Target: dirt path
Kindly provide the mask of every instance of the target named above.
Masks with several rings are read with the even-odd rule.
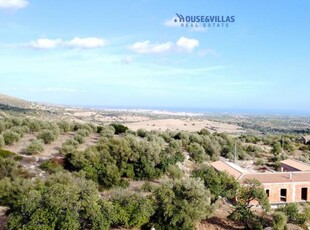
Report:
[[[218,204],[219,205],[215,212],[214,212],[213,216],[208,219],[207,220],[197,224],[196,227],[197,230],[225,230],[223,229],[237,230],[244,229],[243,225],[239,223],[232,221],[228,220],[227,217],[229,214],[233,209],[233,207],[231,206],[223,200],[220,200]]]
[[[100,134],[96,133],[91,133],[89,137],[85,138],[85,143],[81,144],[78,146],[78,150],[82,150],[81,151],[86,149],[87,148],[96,144],[100,138]]]
[[[74,135],[74,133],[72,132],[64,134],[60,134],[58,138],[50,144],[46,144],[45,146],[45,150],[41,153],[38,155],[37,155],[38,157],[42,156],[47,157],[54,156],[59,154],[59,151],[62,146],[63,143],[67,140],[73,137]]]
[[[30,134],[25,134],[23,138],[21,138],[18,142],[13,144],[13,145],[6,146],[2,149],[8,150],[15,153],[20,154],[24,154],[26,148],[29,144],[31,142],[36,139],[36,135],[32,133],[28,133]]]

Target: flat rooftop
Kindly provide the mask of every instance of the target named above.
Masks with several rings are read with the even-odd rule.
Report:
[[[297,171],[291,172],[267,172],[263,173],[255,172],[254,173],[242,168],[238,165],[231,162],[228,162],[221,160],[214,162],[210,164],[218,171],[225,171],[234,177],[238,181],[243,184],[246,179],[254,179],[254,178],[258,180],[262,183],[280,183],[301,182],[310,182],[310,171],[304,170]],[[284,162],[290,163],[294,163],[295,166],[304,169],[308,169],[309,165],[299,161],[295,160],[285,160]]]
[[[272,173],[258,173],[244,174],[237,180],[241,183],[242,183],[247,179],[256,179],[262,183],[281,183],[300,182],[309,182],[310,180],[310,172],[276,172]]]
[[[281,161],[281,164],[284,164],[291,167],[296,169],[300,171],[310,171],[310,165],[306,163],[296,160],[292,159],[288,159]]]

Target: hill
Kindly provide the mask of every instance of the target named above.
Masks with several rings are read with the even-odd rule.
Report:
[[[0,105],[12,107],[22,108],[27,109],[29,109],[33,107],[34,103],[29,102],[25,100],[10,96],[3,94],[0,93]]]

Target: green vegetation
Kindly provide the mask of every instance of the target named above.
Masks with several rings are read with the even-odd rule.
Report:
[[[269,207],[265,193],[257,181],[247,181],[247,186],[242,186],[230,175],[215,170],[206,163],[217,160],[221,157],[234,159],[236,153],[238,160],[253,160],[258,168],[270,167],[277,169],[281,160],[298,150],[302,152],[300,158],[309,162],[310,145],[306,145],[299,134],[273,134],[263,135],[245,134],[237,136],[220,133],[210,133],[206,128],[198,132],[176,131],[147,131],[141,128],[135,132],[118,123],[96,126],[89,123],[83,123],[37,119],[8,115],[0,113],[0,205],[8,206],[8,229],[91,229],[134,228],[149,229],[153,226],[157,229],[194,229],[196,223],[209,217],[220,202],[227,199],[233,202],[237,198],[229,218],[242,222],[246,228],[259,229],[266,226],[265,222],[251,210],[254,199],[268,212]],[[295,205],[288,205],[277,210],[273,215],[273,229],[285,229],[286,222],[302,225],[310,220],[310,208],[301,208]],[[45,146],[52,143],[57,145],[60,139],[54,142],[58,138],[63,138],[63,146],[56,146],[61,154],[46,160],[38,160],[31,156],[23,156],[24,152],[30,155],[42,152]],[[34,137],[38,137],[15,154],[2,148],[12,149]],[[38,168],[46,172],[39,175],[33,169],[27,170],[35,161]],[[96,144],[88,144],[96,139]],[[185,157],[190,160],[184,163]],[[22,138],[22,142],[16,145]]]
[[[39,139],[40,140],[35,140],[30,143],[27,147],[26,150],[26,154],[30,155],[34,154],[38,154],[44,151],[44,145],[43,141]]]
[[[155,226],[155,229],[182,229],[187,230],[194,229],[196,223],[201,220],[209,216],[212,212],[212,207],[210,204],[210,193],[204,186],[202,182],[194,178],[190,178],[185,180],[178,180],[171,183],[165,184],[161,186],[154,191],[154,200],[156,205],[156,209],[155,214],[151,217],[151,221],[150,226]]]
[[[109,200],[113,205],[113,211],[112,226],[116,227],[121,226],[128,228],[137,227],[139,228],[149,222],[151,216],[154,214],[155,210],[153,201],[151,199],[140,194],[127,191],[116,191]]]
[[[194,161],[199,162],[200,162],[200,163],[204,161],[207,157],[206,153],[203,147],[199,144],[195,142],[193,143],[191,143],[188,147],[188,151],[190,155],[190,156]]]
[[[24,180],[5,180],[0,181],[0,191],[6,190],[4,194],[3,191],[0,196],[1,200],[1,205],[5,205],[10,207],[10,211],[8,225],[8,229],[83,229],[87,228],[92,229],[108,229],[109,221],[102,211],[99,202],[99,198],[96,186],[93,182],[65,173],[67,174],[56,174],[49,177],[46,181],[34,180],[36,181]],[[18,203],[13,201],[18,199]]]
[[[0,147],[0,158],[7,158],[15,156],[16,154],[7,150],[1,149]]]
[[[244,182],[244,186],[242,186],[238,189],[238,193],[236,195],[236,199],[237,201],[235,205],[235,209],[233,211],[229,216],[230,219],[243,222],[247,229],[263,229],[261,218],[256,215],[251,209],[252,205],[253,207],[252,201],[257,202],[261,206],[264,211],[269,211],[270,207],[266,193],[262,186],[260,182],[255,179],[248,179]]]
[[[116,123],[112,123],[111,125],[115,130],[115,134],[120,134],[125,133],[128,129],[129,128],[121,124]]]
[[[20,137],[21,136],[17,133],[12,131],[7,131],[3,133],[3,135],[4,141],[6,145],[12,145],[14,143],[19,141]]]
[[[49,173],[55,173],[59,172],[64,171],[62,164],[63,164],[63,160],[62,159],[58,159],[52,158],[54,159],[50,159],[46,161],[39,166],[39,168]]]
[[[5,145],[4,137],[1,135],[0,136],[0,148],[4,147]]]
[[[64,167],[70,171],[82,171],[86,173],[86,177],[96,182],[101,186],[105,188],[110,188],[114,186],[124,186],[126,183],[124,178],[139,179],[152,179],[157,178],[167,171],[169,165],[174,164],[179,161],[183,160],[182,154],[178,151],[178,147],[174,147],[170,145],[165,149],[154,142],[138,141],[132,137],[128,136],[123,138],[117,138],[103,139],[96,145],[81,152],[77,151],[70,152],[65,156]]]
[[[276,211],[278,212],[274,212],[272,216],[273,218],[273,230],[283,230],[287,229],[286,222],[287,224],[287,217],[284,212]]]
[[[53,134],[53,131],[46,129],[43,130],[38,133],[38,134],[37,138],[43,140],[43,141],[45,144],[49,144],[53,142],[54,140],[55,142],[56,136],[54,132]]]
[[[301,212],[298,204],[294,203],[289,203],[291,204],[288,204],[283,207],[278,208],[277,211],[280,211],[286,214],[288,222],[300,225],[304,224],[307,218],[305,214]]]
[[[194,171],[193,170],[192,176],[198,178],[200,178],[204,183],[205,187],[209,189],[212,195],[212,201],[213,203],[221,197],[224,197],[230,199],[234,198],[235,195],[239,186],[238,182],[231,176],[229,175],[225,172],[220,172],[216,171],[213,167],[207,166],[203,166],[203,167]]]

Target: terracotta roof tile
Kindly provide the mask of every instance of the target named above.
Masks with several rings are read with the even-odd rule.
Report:
[[[223,161],[217,161],[210,164],[212,165],[212,166],[219,171],[225,171],[229,174],[231,175],[236,179],[238,179],[242,174],[243,173],[239,171]]]
[[[306,163],[292,159],[288,159],[281,161],[281,164],[284,164],[294,168],[301,171],[310,171],[310,165]]]
[[[254,178],[258,180],[262,183],[279,183],[298,182],[310,182],[310,172],[275,172],[273,173],[258,173],[244,174],[237,180],[241,183],[243,183],[245,179],[252,179]],[[290,178],[291,175],[291,180]]]

